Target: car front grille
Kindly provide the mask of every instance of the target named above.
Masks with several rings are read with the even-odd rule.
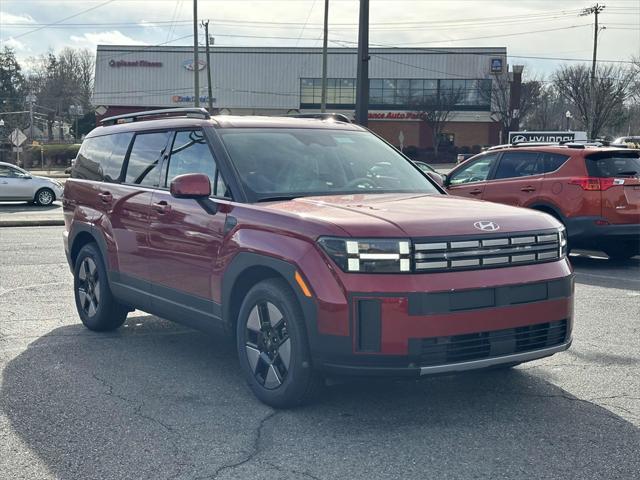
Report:
[[[564,231],[544,231],[510,235],[494,235],[474,238],[464,237],[444,239],[442,241],[431,239],[416,239],[413,243],[413,251],[414,268],[416,272],[424,272],[481,269],[554,261],[565,255],[566,241],[564,237]]]
[[[567,336],[567,320],[558,321],[500,330],[452,336],[425,338],[409,342],[419,348],[412,353],[419,355],[420,366],[430,366],[478,360],[537,350],[555,346],[565,343]],[[417,346],[415,342],[420,342]]]

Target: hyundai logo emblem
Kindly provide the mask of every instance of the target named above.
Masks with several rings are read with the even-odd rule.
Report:
[[[496,231],[501,227],[495,223],[491,221],[479,221],[474,223],[474,227],[480,230],[485,231]]]

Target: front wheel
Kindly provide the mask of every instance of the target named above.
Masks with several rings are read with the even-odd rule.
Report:
[[[55,198],[55,194],[51,189],[47,188],[41,188],[36,194],[35,199],[35,203],[41,206],[49,206],[54,202]]]
[[[300,405],[311,399],[321,382],[316,373],[312,370],[303,313],[294,294],[286,283],[279,279],[269,279],[258,283],[247,294],[242,304],[237,324],[237,347],[242,371],[252,391],[262,402],[275,408],[286,408]]]

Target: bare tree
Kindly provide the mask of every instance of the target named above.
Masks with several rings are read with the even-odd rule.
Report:
[[[597,138],[602,132],[616,123],[616,114],[623,110],[625,101],[631,97],[634,78],[634,71],[630,68],[602,65],[597,68],[595,82],[593,99],[590,93],[590,69],[584,65],[563,66],[554,75],[553,82],[559,93],[571,105],[580,124],[589,129],[589,138]]]
[[[567,105],[552,84],[544,84],[540,82],[540,89],[535,102],[531,102],[530,109],[521,117],[523,127],[529,130],[562,130],[567,129],[566,118]]]
[[[425,122],[431,131],[434,150],[434,155],[437,157],[442,136],[445,127],[451,118],[455,106],[461,102],[464,97],[464,92],[461,90],[455,90],[441,91],[431,96],[425,96],[419,99],[414,99],[411,103],[412,108],[417,112],[420,119]]]
[[[483,92],[485,99],[491,106],[491,118],[500,125],[503,139],[506,139],[513,123],[516,118],[526,118],[536,106],[542,91],[542,82],[534,79],[522,82],[520,99],[520,103],[516,109],[512,108],[511,103],[511,83],[509,74],[495,74],[492,79],[492,85],[491,90]]]

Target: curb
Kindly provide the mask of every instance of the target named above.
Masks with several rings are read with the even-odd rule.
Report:
[[[0,227],[26,227],[49,226],[64,226],[64,219],[23,219],[21,220],[0,220]]]

